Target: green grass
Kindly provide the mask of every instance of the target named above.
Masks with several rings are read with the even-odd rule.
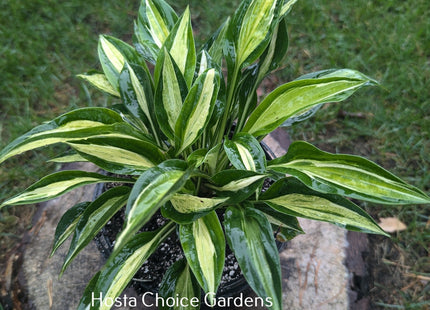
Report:
[[[295,6],[289,18],[290,42],[289,56],[283,69],[278,72],[276,80],[286,82],[306,73],[322,69],[347,67],[358,70],[380,81],[384,88],[370,88],[363,90],[345,103],[326,106],[314,117],[303,123],[288,129],[293,139],[304,139],[330,151],[347,152],[363,155],[372,159],[428,193],[430,189],[430,111],[429,87],[430,81],[430,13],[427,0],[403,1],[340,1],[300,0]],[[108,105],[110,99],[86,87],[73,76],[98,66],[96,47],[99,33],[109,33],[130,42],[138,1],[31,0],[27,1],[2,1],[0,7],[0,149],[13,139],[38,124],[73,108],[91,105]],[[390,272],[392,266],[385,262],[401,259],[404,268],[400,274],[414,273],[429,277],[430,273],[429,244],[429,210],[422,206],[394,208],[368,205],[368,210],[376,217],[396,216],[408,224],[408,230],[394,235],[391,244],[381,241],[381,262]],[[44,164],[45,160],[61,149],[52,148],[47,152],[29,152],[0,166],[0,200],[35,181],[39,177],[59,167]],[[412,308],[416,305],[429,305],[426,295],[430,290],[428,282],[416,281],[412,278],[403,278],[400,287],[376,283],[377,291],[388,293],[374,296],[375,308]],[[189,3],[197,27],[196,36],[200,42],[230,14],[239,1],[180,0],[173,4],[180,12]],[[17,235],[27,227],[29,215],[19,208],[8,208],[0,217],[0,233],[4,236]],[[389,246],[399,249],[394,256],[385,248]],[[17,239],[9,237],[1,240],[9,245]],[[21,229],[13,231],[18,222]],[[410,283],[414,284],[402,291]]]
[[[430,100],[429,92],[430,74],[430,13],[427,0],[407,1],[338,1],[302,0],[296,4],[289,19],[290,39],[290,56],[284,70],[279,73],[280,79],[291,80],[302,74],[321,69],[346,67],[356,69],[378,80],[384,87],[364,89],[345,103],[327,106],[314,117],[290,129],[293,140],[304,139],[330,151],[347,152],[369,157],[404,179],[429,193],[430,189]],[[421,309],[430,306],[429,294],[430,288],[429,281],[421,281],[409,275],[418,274],[428,278],[430,274],[430,257],[429,211],[428,206],[395,207],[366,205],[367,209],[375,218],[393,216],[397,217],[408,225],[408,230],[393,235],[392,240],[378,239],[378,249],[380,256],[380,264],[377,269],[389,275],[394,275],[391,279],[376,278],[372,294],[375,309],[381,309],[397,307],[401,309]]]
[[[98,66],[96,47],[99,33],[108,33],[130,39],[132,30],[132,24],[138,5],[137,1],[84,1],[80,0],[60,1],[28,0],[30,1],[0,1],[0,149],[13,139],[39,124],[73,108],[91,105],[106,105],[109,99],[85,87],[74,75]],[[29,152],[7,161],[0,166],[0,201],[16,193],[58,167],[52,164],[45,164],[46,160],[62,149],[51,148],[44,152]],[[19,240],[19,236],[29,225],[33,208],[28,207],[4,208],[0,214],[0,268],[3,262],[1,257]]]
[[[98,33],[110,33],[130,39],[132,21],[138,4],[134,1],[91,1],[50,1],[33,0],[29,1],[3,1],[0,5],[0,71],[3,75],[0,79],[0,101],[1,105],[0,124],[0,149],[14,138],[22,134],[38,124],[73,108],[95,104],[103,104],[107,99],[92,92],[93,99],[89,100],[87,90],[75,76],[91,68],[98,66],[97,54],[96,50]],[[1,167],[0,186],[0,196],[3,191],[10,193],[10,187],[18,184],[22,188],[22,182],[42,175],[45,169],[40,163],[47,158],[32,152],[18,159],[9,161]],[[25,160],[25,165],[16,165]]]

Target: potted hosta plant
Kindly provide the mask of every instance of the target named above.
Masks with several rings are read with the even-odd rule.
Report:
[[[123,290],[139,268],[163,240],[172,234],[178,234],[185,259],[177,262],[167,271],[160,288],[161,297],[182,300],[182,305],[174,304],[174,308],[198,309],[202,289],[207,303],[214,305],[224,263],[226,244],[232,249],[247,282],[269,309],[282,309],[280,260],[274,238],[275,229],[288,239],[302,232],[296,217],[329,222],[351,230],[386,235],[369,215],[348,198],[390,205],[430,203],[429,196],[363,157],[327,153],[303,141],[294,142],[283,157],[268,161],[259,142],[272,131],[286,122],[299,121],[323,103],[344,100],[359,89],[377,82],[361,73],[349,69],[329,70],[308,74],[278,87],[257,104],[256,90],[263,78],[280,66],[287,49],[286,17],[295,0],[244,0],[234,15],[221,26],[200,50],[196,50],[188,7],[180,17],[164,0],[143,0],[135,24],[133,46],[106,34],[100,37],[98,51],[102,69],[79,76],[102,91],[118,99],[117,104],[107,108],[101,107],[82,108],[67,113],[37,127],[10,143],[0,154],[0,162],[26,151],[56,143],[65,143],[73,152],[61,161],[89,161],[117,176],[81,171],[61,171],[46,176],[20,194],[3,202],[2,206],[35,203],[51,199],[82,185],[115,181],[122,185],[110,189],[91,202],[83,202],[71,207],[62,219],[56,232],[54,250],[73,234],[71,245],[62,272],[119,209],[126,205],[124,226],[116,239],[114,249],[103,268],[94,275],[82,297],[79,309],[108,309]],[[165,225],[155,231],[138,232],[159,209],[166,220]],[[262,190],[264,182],[270,185],[267,190]]]

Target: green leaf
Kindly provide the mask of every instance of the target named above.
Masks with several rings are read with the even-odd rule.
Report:
[[[191,85],[193,80],[196,63],[196,55],[195,46],[191,24],[191,21],[189,7],[187,7],[180,19],[179,19],[166,40],[165,45],[184,77],[187,85],[189,88]]]
[[[228,200],[228,198],[210,198],[200,197],[188,194],[181,194],[177,193],[172,196],[169,202],[164,205],[161,210],[164,217],[171,219],[177,223],[182,224],[188,224],[204,216],[208,213],[212,211],[220,205]]]
[[[137,41],[136,47],[138,51],[140,51],[148,61],[155,64],[159,51],[176,23],[178,18],[173,9],[163,0],[146,0],[141,2],[138,19],[135,25],[135,33]]]
[[[60,245],[64,243],[64,242],[74,231],[76,226],[84,211],[90,204],[90,202],[83,202],[77,204],[66,211],[61,218],[56,228],[51,256],[53,255]]]
[[[7,205],[20,205],[37,203],[55,198],[78,187],[85,185],[103,182],[119,182],[130,183],[134,180],[112,177],[106,176],[96,173],[81,171],[60,171],[46,176],[26,189],[25,191],[9,199],[1,204],[0,207]]]
[[[261,146],[257,140],[251,135],[247,133],[239,133],[234,136],[231,140],[226,139],[224,142],[224,149],[229,159],[233,166],[237,169],[253,171],[261,173],[265,173],[266,169],[266,159],[265,154]]]
[[[166,49],[160,53],[154,73],[156,85],[155,102],[157,102],[155,109],[157,119],[160,127],[164,134],[174,143],[175,137],[174,132],[177,120],[181,111],[183,102],[188,92],[187,86],[183,76],[178,67]]]
[[[84,140],[67,143],[71,146],[83,157],[105,170],[119,174],[139,174],[143,171],[158,164],[164,160],[166,156],[160,148],[151,142],[125,138],[107,137],[101,137],[97,138],[91,138]]]
[[[285,17],[290,11],[294,5],[297,1],[298,0],[286,0],[282,7],[280,14],[280,16]]]
[[[143,69],[139,66],[126,63],[119,77],[119,86],[122,100],[125,106],[130,113],[132,115],[141,122],[143,122],[145,128],[149,128],[154,137],[158,137],[158,133],[155,118],[153,95],[153,84],[151,76]]]
[[[184,213],[191,213],[195,212],[211,210],[216,206],[226,201],[228,198],[209,198],[194,196],[193,195],[176,193],[171,197],[170,201],[175,209],[179,212]]]
[[[253,290],[263,299],[271,298],[272,305],[269,309],[282,310],[282,293],[281,270],[278,250],[276,246],[271,227],[265,215],[251,206],[243,207],[230,207],[226,210],[224,224],[227,240],[230,247],[233,251],[245,278]]]
[[[361,232],[382,234],[386,235],[374,220],[364,211],[358,206],[346,198],[338,195],[328,194],[321,193],[311,189],[294,177],[288,177],[277,181],[267,190],[260,196],[260,202],[265,202],[284,197],[288,206],[281,206],[271,205],[272,211],[267,207],[259,206],[264,213],[269,214],[274,211],[278,213],[307,218],[319,221],[329,222],[346,229]],[[312,206],[299,207],[301,201],[305,205],[307,200],[311,201],[313,198],[317,202]],[[301,196],[309,197],[300,201]],[[280,219],[282,217],[277,215],[276,218]],[[294,199],[300,202],[294,203]],[[293,207],[289,208],[290,204]]]
[[[204,161],[207,165],[210,175],[212,175],[215,173],[217,164],[218,164],[219,153],[222,147],[222,146],[221,142],[210,149],[205,156]]]
[[[289,149],[286,155],[270,162],[268,168],[278,172],[289,174],[297,178],[309,187],[319,192],[326,193],[336,194],[358,199],[387,204],[420,204],[430,203],[430,199],[425,193],[414,187],[408,184],[376,164],[362,157],[349,155],[335,154],[324,152],[305,142],[298,141],[292,144]]]
[[[0,163],[11,157],[33,149],[61,142],[68,142],[80,140],[92,137],[108,136],[113,137],[119,137],[135,139],[146,139],[145,136],[137,131],[131,126],[123,121],[119,114],[109,109],[103,108],[81,108],[60,116],[49,122],[38,126],[13,141],[0,152]]]
[[[133,47],[122,41],[116,38],[109,36],[105,35],[101,35],[99,39],[98,49],[98,53],[101,65],[107,79],[112,86],[115,90],[119,90],[119,82],[118,84],[119,75],[123,68],[125,62],[134,63],[138,64],[145,68],[146,71],[148,71],[144,62],[140,58],[139,54],[135,50]]]
[[[227,19],[220,27],[204,48],[204,49],[208,51],[209,54],[212,58],[213,62],[217,63],[220,67],[222,65],[223,53],[224,47],[226,43],[226,34],[228,30],[230,21],[230,17],[227,18]]]
[[[183,187],[190,174],[190,172],[185,162],[180,160],[167,160],[161,164],[146,171],[140,176],[133,188],[128,201],[126,209],[126,222],[123,230],[116,241],[114,252],[120,250],[146,222],[149,221],[153,214],[179,190]]]
[[[179,233],[180,241],[189,265],[200,285],[206,293],[216,293],[220,283],[225,259],[225,240],[223,231],[217,215],[213,210],[212,212],[197,220],[190,224],[180,226]]]
[[[240,25],[238,24],[234,25],[238,34],[236,37],[236,45],[237,65],[241,68],[245,67],[257,60],[263,52],[267,45],[271,36],[271,32],[274,26],[277,22],[281,1],[273,0],[269,1],[265,0],[255,0],[251,1],[245,1],[246,10],[244,14],[240,13],[242,16]],[[239,19],[234,19],[234,23],[238,23]]]
[[[208,150],[203,148],[202,149],[198,149],[194,151],[187,157],[187,161],[188,163],[196,168],[200,167],[203,164],[208,153]]]
[[[77,154],[70,154],[64,155],[50,159],[48,162],[63,163],[83,162],[87,162],[87,160],[80,155],[76,153]]]
[[[320,197],[300,194],[289,194],[265,201],[268,205],[277,211],[292,215],[315,220],[329,222],[344,227],[353,227],[357,230],[369,233],[375,233],[388,236],[373,220],[370,220],[368,216],[364,216],[352,209],[352,207],[348,208],[344,206],[336,204],[326,199]]]
[[[284,242],[292,239],[300,234],[304,234],[305,233],[300,226],[299,221],[298,223],[297,217],[288,215],[289,214],[282,213],[275,210],[274,209],[262,204],[257,205],[258,210],[262,211],[265,215],[274,228],[274,231],[276,231],[276,239],[279,241]]]
[[[229,197],[228,203],[237,203],[242,201],[252,195],[262,185],[264,180],[267,176],[252,171],[240,170],[226,170],[220,172],[213,176],[211,180],[215,185],[208,184],[207,186],[215,190],[220,197]]]
[[[77,77],[89,83],[96,88],[108,94],[118,97],[120,96],[118,90],[113,87],[108,80],[105,74],[97,72],[87,72],[89,73],[81,74],[77,75]]]
[[[78,307],[78,309],[100,310],[106,310],[110,309],[106,300],[114,299],[120,294],[137,271],[148,257],[154,252],[161,242],[173,232],[174,228],[173,223],[169,223],[159,230],[151,232],[145,232],[138,234],[125,245],[122,247],[121,251],[110,256],[104,267],[93,278],[87,287]],[[102,302],[98,299],[91,299],[93,295],[99,298],[102,294]]]
[[[186,260],[182,259],[174,263],[166,272],[160,285],[159,295],[165,299],[170,298],[176,299],[178,295],[182,298],[183,304],[175,309],[187,310],[200,309],[200,286],[191,272]],[[166,306],[159,305],[159,310],[168,310],[172,308]]]
[[[131,189],[130,187],[122,186],[118,186],[106,191],[95,200],[85,209],[76,226],[74,235],[67,255],[65,259],[61,271],[61,275],[67,267],[81,250],[91,242],[102,228],[110,219],[112,216],[124,206],[130,193]]]
[[[87,285],[79,303],[77,310],[90,310],[93,303],[94,291],[100,275],[101,273],[99,270],[92,278]]]
[[[252,113],[242,131],[251,133],[255,136],[260,136],[268,134],[289,118],[298,115],[319,104],[330,102],[338,102],[347,98],[357,90],[368,85],[375,85],[376,82],[360,73],[352,70],[342,69],[316,78],[296,80],[285,84],[279,87],[269,94]]]
[[[383,234],[386,235],[383,231],[369,215],[359,207],[349,200],[339,195],[325,194],[312,190],[296,179],[292,177],[288,177],[275,182],[266,192],[262,194],[260,202],[265,202],[276,211],[284,214],[316,220],[329,222],[350,230],[371,233]],[[271,212],[266,208],[262,207],[263,212]]]
[[[181,152],[197,140],[205,129],[211,117],[215,101],[217,97],[219,86],[219,80],[220,78],[218,72],[213,68],[207,70],[198,77],[186,97],[176,123],[175,129],[177,140],[175,144],[178,149],[177,153]]]
[[[288,35],[286,19],[285,18],[280,20],[279,24],[274,28],[271,40],[269,44],[264,52],[260,58],[258,65],[259,66],[258,83],[269,73],[277,69],[282,63],[285,57],[288,47]]]

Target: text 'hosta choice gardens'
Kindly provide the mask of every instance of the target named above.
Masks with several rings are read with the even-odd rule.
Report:
[[[294,142],[283,157],[269,160],[259,141],[281,125],[296,123],[312,114],[324,103],[342,101],[363,87],[377,85],[376,81],[359,72],[348,69],[333,69],[312,73],[280,86],[257,103],[257,88],[264,78],[279,67],[284,60],[288,45],[287,26],[288,14],[296,0],[244,0],[236,12],[221,25],[200,49],[196,49],[189,9],[178,15],[164,0],[143,0],[134,25],[133,42],[129,43],[107,35],[101,35],[97,46],[101,68],[78,76],[101,91],[117,99],[115,104],[108,108],[95,107],[73,110],[35,128],[12,142],[0,152],[0,162],[29,150],[58,143],[66,144],[72,152],[55,160],[59,162],[89,161],[111,174],[76,171],[61,171],[46,176],[19,194],[3,202],[1,206],[29,204],[49,200],[86,184],[114,182],[121,185],[108,190],[94,200],[71,206],[62,218],[56,230],[53,252],[68,238],[72,239],[61,273],[117,212],[125,206],[125,223],[115,242],[115,246],[107,262],[94,276],[83,293],[78,309],[109,309],[144,262],[170,234],[177,234],[184,256],[167,270],[157,293],[165,299],[179,297],[189,301],[186,305],[161,305],[160,309],[199,309],[201,303],[215,304],[223,270],[227,246],[232,250],[247,282],[269,309],[282,310],[281,268],[274,233],[284,241],[303,233],[297,217],[329,222],[350,230],[386,235],[373,219],[349,198],[390,205],[430,203],[428,195],[368,160],[357,156],[327,153],[303,141]],[[141,232],[141,228],[158,212],[166,219],[166,224],[155,231]]]

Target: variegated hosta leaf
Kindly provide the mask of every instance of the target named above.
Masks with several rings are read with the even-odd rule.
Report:
[[[220,66],[222,65],[223,53],[224,47],[226,43],[226,34],[229,27],[230,20],[229,16],[226,21],[221,26],[215,34],[217,36],[212,39],[208,48],[208,52],[209,54],[212,58],[214,62]]]
[[[190,87],[193,81],[196,62],[196,54],[193,34],[191,25],[191,21],[189,7],[187,7],[185,11],[172,30],[165,42],[165,46],[174,60],[185,79],[187,87]]]
[[[61,156],[48,160],[48,162],[63,163],[83,162],[87,162],[87,159],[84,158],[80,155],[76,153],[77,154],[69,154]]]
[[[356,206],[351,202],[345,199],[345,205],[339,205],[321,197],[301,194],[289,194],[265,201],[269,206],[276,210],[291,215],[316,220],[329,222],[347,228],[355,228],[352,230],[357,230],[365,232],[387,235],[368,215],[362,215],[363,211]]]
[[[141,2],[138,19],[135,25],[135,32],[137,40],[136,49],[142,52],[142,53],[147,60],[155,64],[158,53],[177,21],[178,17],[172,8],[163,0],[146,0]]]
[[[61,171],[49,175],[41,179],[29,187],[23,192],[7,200],[0,205],[0,207],[7,205],[20,205],[37,203],[55,198],[80,186],[103,182],[119,182],[130,183],[134,182],[133,180],[106,176],[96,173],[81,171]]]
[[[229,198],[211,198],[199,197],[187,194],[183,194],[177,193],[172,196],[170,200],[173,206],[178,212],[185,213],[189,213],[205,211],[213,209],[216,206],[226,201]]]
[[[222,146],[221,142],[210,149],[205,156],[204,160],[203,162],[207,165],[209,172],[210,175],[213,175],[215,173],[217,164],[218,164],[219,152],[222,150]]]
[[[338,102],[347,98],[357,90],[364,86],[371,85],[376,85],[375,81],[356,71],[344,69],[335,71],[330,74],[321,76],[313,79],[302,79],[287,83],[279,87],[269,94],[251,114],[243,130],[256,136],[260,136],[268,134],[289,118],[298,115],[315,106],[323,103],[332,102]]]
[[[170,223],[158,230],[151,232],[144,232],[137,235],[123,246],[122,250],[111,255],[101,271],[96,274],[90,282],[86,289],[78,307],[79,310],[83,309],[92,310],[107,310],[111,308],[109,300],[114,300],[123,290],[141,266],[156,249],[162,241],[172,233],[174,229],[173,223]],[[102,296],[102,300],[97,298],[93,299],[92,296],[98,297]]]
[[[196,168],[200,167],[205,161],[205,159],[208,153],[208,150],[204,148],[200,149],[198,149],[192,152],[186,159],[189,164],[194,166]]]
[[[175,129],[177,140],[175,144],[177,148],[177,153],[181,152],[197,140],[205,129],[211,117],[215,101],[217,97],[219,86],[219,80],[220,78],[218,72],[213,68],[207,70],[198,77],[189,92],[185,100],[180,113],[178,117]]]
[[[139,177],[131,192],[126,209],[126,221],[123,230],[116,241],[114,252],[119,251],[147,221],[149,221],[153,214],[179,190],[183,187],[190,174],[187,164],[183,161],[179,160],[167,160],[161,164],[146,171]]]
[[[245,122],[249,115],[255,108],[257,105],[257,93],[256,91],[259,83],[257,79],[259,75],[259,64],[256,64],[242,71],[242,77],[238,89],[237,100],[238,98],[239,116],[239,121],[237,125],[236,132],[241,132]]]
[[[88,206],[86,207],[75,228],[75,232],[67,255],[65,259],[61,271],[61,275],[67,267],[81,250],[91,242],[102,228],[119,209],[124,206],[130,193],[131,189],[130,187],[122,186],[117,186],[105,192],[95,200]]]
[[[152,143],[133,139],[109,137],[101,137],[99,138],[91,138],[79,141],[67,143],[71,146],[83,157],[92,162],[101,168],[108,171],[119,174],[139,174],[143,171],[160,163],[165,159],[165,154],[159,147]]]
[[[287,177],[277,181],[268,188],[260,197],[260,202],[265,202],[273,208],[258,205],[265,214],[273,214],[270,212],[276,212],[275,217],[281,220],[283,214],[316,220],[329,222],[350,230],[370,233],[385,234],[382,230],[372,218],[363,210],[348,199],[339,195],[327,194],[313,190],[294,177]],[[276,203],[269,202],[273,200]]]
[[[297,178],[309,187],[319,192],[335,194],[378,203],[393,204],[429,203],[430,199],[425,193],[414,187],[408,184],[376,164],[362,157],[349,155],[335,154],[324,152],[305,142],[298,141],[292,144],[289,149],[286,155],[271,162],[268,168],[283,173],[289,174]]]
[[[196,72],[194,72],[199,76],[209,69],[213,68],[217,68],[217,71],[220,72],[220,70],[221,66],[220,66],[214,62],[213,58],[211,56],[206,50],[202,50],[198,55],[198,61],[196,65]]]
[[[175,139],[174,131],[179,115],[181,111],[183,102],[188,93],[188,89],[183,76],[176,64],[166,49],[160,53],[154,73],[156,86],[155,101],[157,103],[155,106],[155,110],[158,123],[163,132],[171,141],[173,143]]]
[[[277,21],[281,1],[275,0],[254,0],[250,2],[246,1],[248,5],[240,25],[233,25],[239,28],[239,34],[236,40],[236,57],[237,65],[242,68],[254,62],[259,57],[266,47],[268,43],[268,38],[271,36],[270,33]]]
[[[180,241],[189,265],[200,285],[206,293],[216,293],[221,279],[225,257],[225,240],[223,231],[217,215],[213,210],[212,212],[197,220],[190,224],[180,226],[179,233]]]
[[[97,308],[93,306],[94,300],[94,298],[93,300],[95,288],[100,276],[101,272],[102,271],[98,271],[91,279],[87,285],[82,296],[78,306],[77,310],[91,310]]]
[[[119,90],[119,85],[118,81],[120,72],[121,72],[126,61],[129,62],[138,64],[142,66],[147,72],[146,64],[140,60],[140,56],[137,53],[133,47],[122,41],[116,38],[106,35],[102,35],[99,40],[98,49],[98,53],[100,62],[104,73],[107,79],[112,86],[115,90]]]
[[[188,224],[204,216],[208,213],[212,211],[218,206],[228,200],[228,197],[220,198],[211,198],[199,197],[189,194],[180,194],[178,193],[173,195],[169,202],[164,205],[161,210],[164,217],[171,219],[177,223],[182,224]]]
[[[55,252],[61,244],[63,244],[66,239],[73,233],[78,222],[86,208],[90,205],[91,202],[83,202],[77,204],[66,211],[61,218],[57,225],[54,237],[53,248],[51,254],[51,258]]]
[[[93,86],[102,91],[116,97],[119,97],[120,95],[117,89],[116,90],[108,80],[105,74],[97,72],[90,72],[88,73],[76,75],[83,80],[88,82]]]
[[[239,133],[234,136],[231,140],[226,139],[224,143],[224,149],[230,161],[234,167],[238,169],[245,170],[253,171],[261,173],[265,173],[266,169],[266,159],[265,154],[261,146],[257,140],[251,135],[247,133]]]
[[[281,9],[280,16],[285,17],[290,11],[294,5],[297,1],[298,0],[286,0]]]
[[[119,84],[121,96],[123,103],[129,112],[137,119],[141,122],[143,122],[145,128],[149,128],[154,137],[158,137],[158,135],[155,117],[153,97],[153,88],[151,76],[143,69],[139,66],[131,65],[126,62],[119,78]]]
[[[250,205],[244,208],[240,207],[230,207],[226,210],[224,224],[226,237],[230,247],[233,251],[245,278],[251,287],[262,299],[271,298],[272,306],[267,309],[282,310],[282,293],[281,270],[278,250],[273,235],[272,229],[265,215]]]
[[[272,37],[269,44],[264,52],[260,58],[258,65],[258,76],[257,80],[259,84],[266,75],[271,72],[277,69],[282,63],[286,55],[287,50],[289,41],[288,40],[287,23],[285,18],[282,18],[273,30]]]
[[[82,108],[62,115],[47,123],[40,125],[13,141],[0,152],[0,163],[11,157],[33,149],[61,142],[75,141],[92,137],[102,136],[119,137],[125,137],[135,139],[145,139],[143,135],[135,130],[132,126],[124,122],[119,114],[111,110],[104,108]]]
[[[229,170],[222,171],[213,176],[211,180],[214,185],[208,184],[207,186],[214,189],[220,197],[229,197],[228,203],[236,203],[241,201],[247,198],[253,194],[263,183],[265,177],[267,176],[252,171],[240,170],[233,169]]]
[[[273,229],[276,233],[276,239],[279,241],[284,242],[292,239],[300,234],[304,234],[305,233],[302,229],[297,219],[297,217],[293,216],[283,213],[277,211],[271,208],[266,205],[262,204],[258,205],[258,209],[264,213],[268,220],[272,225]]]
[[[196,310],[200,309],[200,304],[201,290],[199,285],[192,273],[186,260],[182,259],[174,263],[166,272],[160,285],[159,295],[163,297],[165,301],[168,298],[175,299],[178,295],[185,300],[184,305],[188,304],[188,306],[182,306],[177,309],[186,310]],[[170,310],[171,308],[166,305],[159,305],[159,310]],[[196,303],[191,301],[196,299]],[[194,308],[193,304],[198,304]]]

